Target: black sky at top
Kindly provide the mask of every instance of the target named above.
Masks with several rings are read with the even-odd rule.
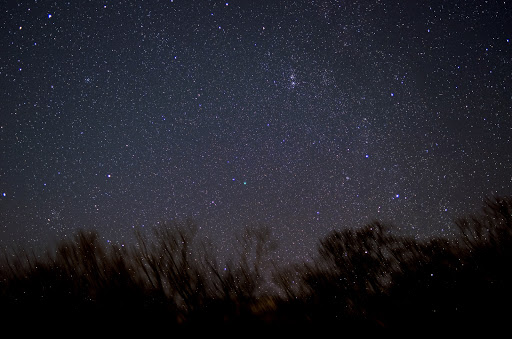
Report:
[[[14,241],[42,243],[82,227],[99,229],[105,241],[124,242],[135,228],[146,227],[160,220],[193,216],[212,239],[228,250],[231,234],[247,225],[269,225],[283,245],[282,250],[295,255],[311,248],[318,238],[332,228],[357,227],[376,218],[391,222],[401,231],[420,237],[451,234],[453,218],[476,209],[485,195],[511,193],[512,168],[511,61],[510,3],[506,1],[353,1],[172,1],[34,1],[8,2],[1,7],[0,66],[0,239],[6,246]]]

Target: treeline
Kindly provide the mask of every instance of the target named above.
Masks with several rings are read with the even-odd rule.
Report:
[[[136,244],[129,246],[105,245],[95,231],[80,231],[71,239],[62,240],[55,248],[41,255],[27,250],[5,251],[0,262],[0,309],[3,319],[32,319],[86,321],[112,323],[129,320],[166,327],[204,325],[262,326],[267,325],[334,325],[354,329],[394,329],[455,326],[505,326],[512,313],[512,197],[495,197],[486,199],[479,213],[455,220],[459,236],[450,239],[438,238],[422,241],[394,234],[381,222],[374,222],[358,229],[335,230],[319,241],[316,255],[311,261],[286,266],[277,261],[274,254],[278,245],[268,228],[245,229],[237,238],[232,257],[224,261],[217,259],[214,245],[199,236],[197,226],[191,220],[167,222],[153,228],[151,233],[136,232]]]

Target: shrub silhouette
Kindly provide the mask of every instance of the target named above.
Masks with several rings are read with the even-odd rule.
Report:
[[[392,312],[388,313],[388,322],[397,328],[405,323],[412,327],[431,323],[440,326],[505,327],[506,323],[505,319],[511,315],[510,309],[512,276],[510,269],[511,263],[512,229],[511,219],[512,201],[510,197],[485,198],[484,206],[480,213],[457,219],[456,224],[460,231],[458,237],[450,241],[446,239],[433,239],[426,243],[416,245],[414,251],[409,251],[408,258],[400,271],[396,273],[389,294],[393,303]]]
[[[268,227],[246,228],[238,236],[230,257],[221,261],[213,244],[201,237],[197,225],[191,220],[160,222],[149,233],[135,232],[136,242],[130,246],[105,245],[96,231],[79,230],[73,238],[61,240],[55,248],[39,253],[20,248],[3,252],[0,264],[0,309],[5,319],[34,317],[112,322],[132,319],[167,327],[193,324],[259,326],[264,324],[339,325],[346,329],[398,329],[422,327],[471,326],[478,324],[505,326],[510,315],[512,271],[512,197],[494,197],[485,199],[481,212],[454,221],[460,233],[452,239],[434,238],[424,242],[394,234],[391,226],[376,221],[357,229],[334,230],[319,241],[316,255],[310,261],[287,266],[274,259],[277,243]]]

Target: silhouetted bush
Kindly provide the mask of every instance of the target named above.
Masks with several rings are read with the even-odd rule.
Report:
[[[411,238],[393,234],[392,227],[376,221],[358,229],[334,230],[319,241],[316,255],[311,261],[287,266],[274,259],[277,244],[268,227],[248,228],[239,234],[231,256],[223,261],[217,257],[215,246],[199,236],[198,227],[190,220],[161,222],[148,233],[136,232],[136,242],[130,246],[105,245],[96,232],[81,230],[72,238],[60,241],[54,249],[39,254],[23,248],[4,252],[0,264],[0,309],[4,319],[51,318],[62,320],[113,322],[127,319],[165,327],[194,324],[259,326],[264,325],[339,325],[346,329],[407,329],[426,326],[433,328],[460,326],[473,327],[478,324],[504,327],[510,314],[512,273],[512,197],[486,198],[481,212],[454,221],[460,232],[454,239],[436,238],[421,242]]]

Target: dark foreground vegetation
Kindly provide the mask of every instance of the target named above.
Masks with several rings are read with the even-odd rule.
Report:
[[[272,259],[276,244],[268,228],[247,229],[239,236],[235,255],[226,262],[219,262],[209,244],[197,235],[197,229],[191,221],[166,223],[154,228],[151,234],[137,233],[137,243],[130,247],[105,246],[96,232],[80,231],[71,239],[61,241],[56,248],[40,256],[25,250],[4,253],[0,265],[0,310],[5,324],[11,319],[42,319],[59,323],[65,320],[77,322],[87,321],[129,325],[131,321],[149,326],[180,327],[203,325],[211,326],[334,325],[341,329],[368,329],[441,328],[506,327],[512,313],[512,197],[486,198],[482,212],[455,221],[459,234],[453,239],[436,238],[421,242],[411,238],[392,234],[385,225],[375,222],[361,228],[333,231],[319,242],[316,256],[312,261],[286,266]]]

